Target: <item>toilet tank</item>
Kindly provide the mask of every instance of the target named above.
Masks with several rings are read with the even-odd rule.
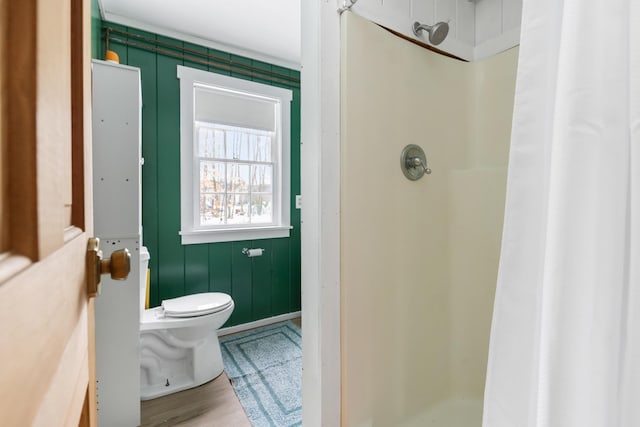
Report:
[[[145,309],[145,305],[147,300],[147,273],[150,256],[148,249],[144,246],[140,246],[140,267],[139,272],[140,306],[140,310],[141,318],[142,320],[142,315]]]

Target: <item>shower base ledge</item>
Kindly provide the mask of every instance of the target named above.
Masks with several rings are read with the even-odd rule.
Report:
[[[423,427],[427,426],[448,427],[481,427],[483,403],[482,399],[460,398],[453,398],[438,403],[401,425],[401,427]]]

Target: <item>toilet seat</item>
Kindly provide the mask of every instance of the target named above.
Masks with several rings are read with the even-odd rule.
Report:
[[[227,294],[216,292],[200,293],[166,300],[162,301],[162,306],[165,316],[169,317],[180,318],[202,316],[218,312],[226,309],[233,303],[231,297]]]

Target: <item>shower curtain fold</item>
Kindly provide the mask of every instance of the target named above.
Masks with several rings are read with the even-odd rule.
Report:
[[[640,342],[640,2],[627,0],[593,0],[587,3],[574,0],[524,0],[522,30],[516,90],[502,249],[491,336],[483,421],[483,427],[632,427],[640,424]]]

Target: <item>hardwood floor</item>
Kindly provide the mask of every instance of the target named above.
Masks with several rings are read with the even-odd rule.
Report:
[[[198,387],[158,398],[141,402],[141,427],[232,427],[252,427],[229,381],[227,375],[223,372],[219,377],[210,382]],[[296,318],[291,321],[301,328],[301,318]]]
[[[295,324],[300,328],[302,328],[302,322],[301,317],[296,317],[298,318],[291,319],[291,322]]]
[[[229,381],[227,375],[223,372],[219,377],[201,386],[151,400],[141,402],[141,427],[171,426],[182,427],[226,427],[230,426],[245,427],[252,427]]]

